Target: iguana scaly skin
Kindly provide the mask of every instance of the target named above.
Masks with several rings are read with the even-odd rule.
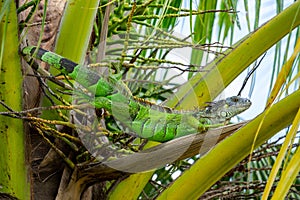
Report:
[[[119,125],[125,132],[137,135],[139,137],[161,142],[167,141],[179,137],[190,134],[200,133],[205,131],[210,127],[215,127],[223,124],[231,118],[249,108],[251,104],[250,100],[236,96],[230,97],[223,100],[208,103],[208,107],[194,111],[177,111],[170,108],[146,103],[145,102],[133,97],[130,91],[122,81],[117,79],[113,74],[106,77],[101,76],[94,71],[82,65],[80,65],[56,54],[40,48],[30,46],[23,49],[22,53],[39,59],[60,70],[63,74],[67,75],[94,94],[95,98],[90,103],[97,108],[104,108],[113,115]]]

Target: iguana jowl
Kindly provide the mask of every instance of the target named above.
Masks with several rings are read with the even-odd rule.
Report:
[[[249,108],[251,104],[250,100],[236,96],[230,97],[220,101],[212,102],[205,108],[194,111],[177,111],[167,107],[160,106],[153,104],[148,104],[133,97],[131,93],[124,83],[116,78],[112,75],[105,77],[101,76],[94,71],[49,51],[31,46],[23,48],[22,53],[25,55],[29,55],[41,60],[60,70],[63,74],[67,75],[94,94],[95,98],[90,102],[97,108],[104,108],[112,114],[122,129],[128,133],[134,133],[139,137],[161,142],[167,141],[179,137],[190,134],[200,133],[205,131],[210,127],[215,127],[223,124],[231,118]]]

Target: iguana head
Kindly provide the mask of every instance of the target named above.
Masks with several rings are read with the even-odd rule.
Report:
[[[200,112],[200,118],[206,118],[210,120],[212,124],[224,123],[224,122],[228,121],[234,116],[246,110],[251,106],[251,102],[249,99],[240,97],[238,96],[227,97],[226,99],[207,103],[208,104],[202,112]]]

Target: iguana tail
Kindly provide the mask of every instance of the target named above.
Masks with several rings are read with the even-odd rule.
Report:
[[[112,85],[118,81],[111,76],[106,78],[101,76],[94,71],[87,68],[86,66],[78,64],[59,55],[49,51],[34,46],[30,46],[23,48],[22,55],[28,55],[38,59],[45,62],[59,70],[64,74],[67,75],[95,94],[95,96],[108,96],[115,92],[115,87],[116,86]]]

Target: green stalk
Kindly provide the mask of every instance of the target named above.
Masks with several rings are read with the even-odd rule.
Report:
[[[114,200],[123,199],[121,200],[131,199],[133,200],[138,198],[141,192],[144,188],[148,182],[151,178],[155,170],[151,171],[142,173],[139,173],[131,175],[127,178],[118,184],[109,194],[108,199],[112,200],[116,199]]]
[[[298,148],[295,153],[287,164],[287,165],[283,170],[281,175],[280,180],[277,185],[275,191],[273,195],[272,200],[289,198],[287,196],[287,195],[292,185],[295,181],[296,178],[297,180],[297,175],[299,174],[300,166],[300,148]],[[295,136],[299,127],[300,117],[300,108],[298,112],[298,113],[294,120],[292,127],[288,135],[293,135]],[[285,151],[287,149],[281,149],[280,153]],[[266,191],[266,194],[264,191],[264,196],[269,193],[269,191]],[[266,199],[268,198],[263,198]]]
[[[207,43],[205,42],[210,43],[211,41],[212,33],[213,29],[212,28],[215,21],[216,20],[215,13],[208,13],[201,15],[197,15],[195,21],[193,34],[193,42],[196,44]],[[217,0],[212,0],[208,1],[199,1],[198,10],[198,11],[203,10],[216,10],[217,8]],[[192,50],[191,59],[191,64],[200,65],[205,58],[204,57],[203,51],[194,49]],[[192,75],[191,73],[190,76]]]
[[[65,57],[78,63],[83,63],[85,58],[86,52],[92,31],[93,25],[97,11],[100,0],[71,0],[67,2],[65,11],[62,18],[60,29],[56,43],[55,52]]]
[[[92,34],[93,22],[95,19],[96,14],[99,3],[100,0],[72,0],[68,1],[61,20],[60,27],[56,42],[55,48],[55,52],[65,57],[78,63],[83,63],[85,58],[87,49],[91,34]],[[57,115],[52,111],[45,110],[43,113],[42,118],[51,119],[57,119]],[[59,74],[60,72],[54,68],[50,68],[50,74]],[[46,98],[43,98],[43,106],[48,106],[50,104]],[[48,84],[54,91],[56,90],[52,88],[57,88],[58,86],[50,82]],[[63,95],[63,99],[68,100],[71,98],[67,95]],[[75,30],[75,22],[77,27]]]
[[[26,160],[25,147],[25,139],[22,120],[10,118],[5,116],[0,116],[0,139],[1,143],[0,148],[0,193],[6,193],[19,199],[30,199],[30,184],[28,168]],[[16,6],[14,1],[0,1],[0,6],[1,10],[0,17],[1,57],[0,64],[0,99],[8,106],[17,111],[22,110],[22,78],[20,60],[18,53],[18,25],[16,11]],[[7,111],[1,104],[0,106],[0,111]]]
[[[225,56],[218,57],[204,69],[211,71],[207,73],[199,73],[192,78],[176,92],[173,98],[168,99],[167,106],[179,109],[191,109],[196,106],[200,105],[200,106],[214,98],[254,61],[286,35],[292,31],[295,28],[300,25],[300,14],[299,10],[300,6],[300,1],[296,1],[296,2],[276,16],[262,26],[254,32],[250,34],[232,47],[234,48],[225,52]]]
[[[124,200],[129,199],[138,199],[139,195],[153,175],[153,173],[156,171],[154,170],[142,173],[138,173],[130,175],[129,177],[119,183],[108,195],[108,199],[112,200],[116,200],[120,199]],[[144,149],[147,149],[157,145],[161,143],[155,142],[149,142],[145,145]]]

